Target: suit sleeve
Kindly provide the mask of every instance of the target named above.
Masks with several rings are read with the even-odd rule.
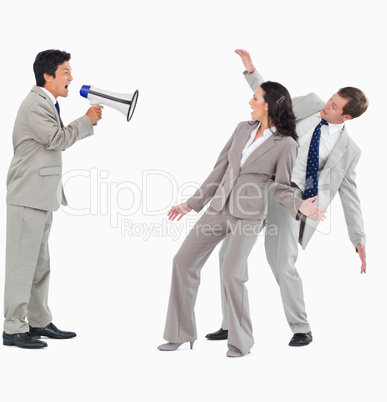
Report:
[[[70,147],[78,140],[93,134],[93,125],[89,117],[85,115],[69,124],[67,127],[61,127],[57,121],[50,106],[43,103],[39,103],[30,108],[29,115],[29,122],[31,129],[33,138],[38,142],[46,146],[46,149],[56,151],[63,150]]]
[[[214,195],[228,167],[228,153],[232,145],[235,134],[238,128],[238,126],[224,147],[219,156],[211,173],[210,174],[200,187],[194,194],[194,195],[187,200],[187,204],[193,209],[198,212],[209,202]]]
[[[364,223],[361,208],[360,198],[359,197],[356,184],[356,173],[355,169],[361,155],[360,151],[349,167],[338,190],[343,208],[349,237],[354,247],[356,248],[357,244],[362,243],[365,247],[366,241],[366,237],[364,229]]]
[[[254,72],[250,74],[245,71],[244,74],[246,80],[248,84],[253,91],[254,92],[264,81],[263,77],[261,76],[257,70],[254,71]]]
[[[291,175],[298,151],[298,144],[291,138],[292,143],[287,143],[284,147],[278,159],[277,163],[274,184],[273,182],[274,189],[273,193],[278,203],[294,218],[298,220],[299,218],[298,210],[303,201],[294,195],[294,192],[291,187]]]

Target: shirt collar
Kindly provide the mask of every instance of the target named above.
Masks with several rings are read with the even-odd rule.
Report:
[[[344,122],[337,124],[329,123],[328,121],[328,131],[329,135],[331,135],[337,132],[342,130],[344,128],[345,124]],[[317,113],[314,115],[320,119],[319,121],[321,121],[321,117],[320,113]]]
[[[329,133],[331,135],[337,132],[337,131],[341,131],[344,127],[344,122],[343,122],[339,124],[328,123]]]
[[[266,138],[277,131],[275,126],[269,128],[264,130],[263,135],[261,138]],[[258,125],[256,129],[252,131],[251,136],[251,138],[255,138],[255,136],[261,124],[262,123],[258,121]]]
[[[50,92],[46,89],[44,87],[40,87],[48,96],[49,98],[53,103],[55,105],[57,101],[54,96],[53,96],[51,92]]]

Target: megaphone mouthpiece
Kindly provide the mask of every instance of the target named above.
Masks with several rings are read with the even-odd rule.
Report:
[[[88,93],[91,87],[92,86],[87,85],[83,85],[80,90],[80,95],[85,98],[87,99],[88,97]]]

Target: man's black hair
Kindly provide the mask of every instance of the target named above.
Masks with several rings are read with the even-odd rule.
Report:
[[[71,55],[64,51],[50,49],[38,53],[34,62],[33,67],[34,72],[37,86],[44,87],[46,82],[43,74],[47,74],[55,78],[55,73],[59,65],[65,62],[70,60]]]

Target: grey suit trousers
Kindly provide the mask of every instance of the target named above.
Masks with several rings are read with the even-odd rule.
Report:
[[[296,220],[279,205],[273,194],[273,185],[268,192],[268,208],[266,220],[265,248],[266,252],[266,256],[276,280],[279,286],[285,315],[289,325],[293,333],[305,333],[311,330],[307,318],[305,307],[302,281],[295,266],[298,256],[298,242],[301,220]],[[222,324],[223,329],[229,329],[228,314],[228,308],[226,295],[221,290],[223,319]],[[229,239],[227,238],[223,243],[222,247],[219,254],[220,264],[220,269],[222,272],[222,262],[227,251]],[[295,196],[302,199],[302,192],[294,187]]]
[[[222,265],[222,278],[223,290],[228,306],[229,335],[228,340],[228,345],[237,347],[244,354],[249,352],[254,343],[249,309],[248,292],[245,283],[248,279],[247,266],[247,258],[257,239],[258,235],[262,228],[262,220],[250,220],[238,219],[231,215],[227,205],[221,213],[216,213],[210,208],[206,211],[190,231],[173,260],[173,267],[171,288],[165,328],[164,337],[168,342],[179,343],[197,340],[197,333],[194,309],[200,282],[200,273],[203,266],[216,246],[229,234],[229,241]]]
[[[7,229],[6,252],[5,288],[4,299],[4,332],[8,334],[23,333],[29,331],[27,320],[32,327],[45,327],[53,320],[48,305],[48,294],[50,270],[50,263],[48,243],[48,239],[52,223],[52,212],[39,210],[21,206],[7,205]]]
[[[298,257],[299,247],[298,242],[300,230],[301,220],[297,221],[288,214],[278,203],[273,195],[272,191],[269,191],[267,226],[268,230],[265,239],[265,244],[266,256],[276,280],[279,286],[284,310],[289,325],[293,333],[305,333],[311,330],[307,318],[305,307],[302,281],[295,266]],[[301,198],[301,191],[295,188],[295,196]]]

